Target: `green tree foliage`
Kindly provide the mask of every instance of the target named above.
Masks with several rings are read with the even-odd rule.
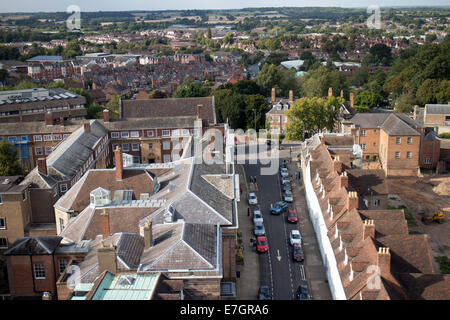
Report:
[[[267,57],[264,62],[260,67],[261,70],[265,64],[272,64],[276,66],[281,65],[279,64],[283,61],[289,60],[288,59],[289,54],[287,52],[283,51],[275,51],[271,53]]]
[[[4,138],[0,144],[0,176],[6,176],[23,175],[23,171],[21,167],[17,152],[16,150],[12,148],[10,144]]]
[[[77,40],[73,40],[69,42],[68,42],[66,46],[62,52],[62,54],[64,57],[73,58],[79,55],[82,55],[82,52],[79,44]]]
[[[363,60],[363,64],[369,66],[383,65],[384,66],[390,66],[392,62],[392,55],[391,48],[387,46],[384,44],[376,44],[369,49],[369,53]]]
[[[402,93],[396,101],[394,111],[400,113],[410,113],[412,110],[416,102],[415,97],[408,93]]]
[[[121,99],[119,95],[116,95],[112,97],[105,106],[105,109],[108,109],[110,112],[110,118],[113,119],[119,119],[120,117],[120,99]]]
[[[311,69],[315,64],[318,61],[313,54],[309,51],[303,51],[300,55],[299,59],[304,61],[304,62],[302,66],[302,70],[307,71]]]
[[[14,60],[19,58],[20,56],[20,52],[18,48],[9,46],[5,46],[1,45],[0,48],[0,60]]]
[[[161,90],[157,89],[153,91],[148,95],[148,99],[155,99],[168,98],[168,95],[166,91],[165,90]]]
[[[417,92],[417,102],[420,104],[424,105],[428,103],[436,103],[436,92],[438,88],[438,81],[435,79],[426,79],[418,89]]]
[[[354,103],[355,105],[355,110],[359,113],[366,112],[370,110],[370,108],[375,107],[382,103],[383,98],[381,95],[374,93],[370,91],[365,90],[356,94]]]
[[[183,84],[179,86],[175,92],[173,93],[173,97],[176,98],[198,97],[205,97],[210,95],[211,93],[211,89],[205,85],[201,83],[197,82],[194,82],[189,79],[184,79]]]
[[[275,65],[271,64],[265,64],[261,70],[258,74],[255,79],[256,84],[261,88],[261,92],[266,96],[269,96],[272,88],[275,88],[277,91],[281,89],[280,84],[282,77],[282,71],[278,69]]]
[[[337,70],[331,69],[321,65],[321,66],[315,69],[311,70],[303,77],[299,78],[299,80],[302,90],[303,94],[308,97],[323,97],[328,95],[328,91],[331,86],[333,90],[334,95],[338,95],[342,89],[346,95],[349,91],[348,86],[349,79],[343,74]]]
[[[292,106],[287,112],[289,119],[289,124],[286,130],[288,140],[302,140],[326,129],[330,131],[334,129],[339,113],[339,106],[345,101],[339,97],[329,97],[325,98],[317,97],[304,97],[294,102]]]

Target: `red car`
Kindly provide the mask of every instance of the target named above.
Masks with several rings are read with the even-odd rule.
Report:
[[[302,262],[304,260],[304,256],[302,248],[299,244],[295,244],[293,248],[293,260],[296,261]]]
[[[287,221],[291,223],[297,223],[298,220],[297,215],[294,209],[289,209],[287,216]]]
[[[265,236],[259,236],[261,237],[257,237],[257,241],[256,246],[258,252],[267,252],[268,250],[268,244],[267,240]]]

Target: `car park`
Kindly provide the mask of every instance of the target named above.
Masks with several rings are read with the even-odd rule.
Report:
[[[268,245],[267,238],[264,236],[258,236],[256,242],[256,246],[257,252],[267,252],[268,250]]]
[[[255,236],[261,236],[265,235],[265,229],[263,223],[262,223],[259,222],[254,225],[254,232]]]
[[[301,235],[299,231],[297,230],[291,230],[290,235],[290,244],[292,245],[296,244],[300,244],[301,246]]]
[[[296,295],[296,299],[299,300],[311,300],[311,295],[309,294],[309,290],[307,286],[302,284],[297,288]]]
[[[249,193],[248,198],[248,203],[251,205],[256,205],[258,203],[256,195],[254,192],[250,192],[252,193]]]
[[[304,254],[301,245],[297,244],[294,244],[293,249],[293,260],[296,261],[300,262],[304,261]]]
[[[289,203],[293,202],[293,195],[291,191],[290,190],[286,190],[283,195],[283,199],[284,201]]]
[[[262,214],[260,210],[254,210],[253,213],[253,223],[255,224],[259,223],[263,223],[263,218]]]
[[[289,209],[288,212],[287,217],[287,221],[291,223],[297,223],[298,219],[297,215],[295,211],[295,209]]]
[[[270,290],[268,286],[263,285],[261,286],[260,287],[258,293],[258,299],[261,300],[271,300],[270,291]]]
[[[282,213],[287,211],[288,207],[288,205],[286,202],[282,201],[278,202],[276,202],[271,208],[271,214],[276,215],[278,215]]]

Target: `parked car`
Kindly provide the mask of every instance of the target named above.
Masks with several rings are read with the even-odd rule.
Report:
[[[283,169],[287,169],[287,167],[285,163],[283,162],[282,162],[279,167],[280,171]]]
[[[301,245],[298,244],[294,244],[293,249],[293,259],[294,261],[298,261],[300,262],[304,261],[304,254]]]
[[[288,212],[287,217],[287,221],[291,223],[297,223],[298,219],[295,209],[289,209]]]
[[[265,235],[265,229],[263,223],[259,222],[254,225],[254,232],[255,236],[261,236]]]
[[[270,291],[270,290],[268,286],[263,285],[261,286],[260,287],[258,293],[258,299],[261,300],[271,300]]]
[[[256,245],[257,252],[267,252],[268,250],[268,245],[267,238],[264,236],[258,236],[256,242],[257,240]]]
[[[267,139],[266,141],[266,145],[269,146],[273,145],[272,144],[272,143],[271,139]]]
[[[291,191],[290,190],[286,190],[284,193],[283,198],[284,201],[289,203],[293,202],[293,195]]]
[[[256,205],[258,203],[256,195],[254,192],[250,192],[252,193],[249,193],[248,198],[248,203],[251,205]]]
[[[301,235],[299,231],[297,230],[291,230],[290,235],[290,244],[292,245],[296,244],[300,244],[301,246]]]
[[[283,183],[281,187],[283,192],[288,191],[286,190],[292,191],[292,187],[290,183]]]
[[[284,177],[288,177],[289,175],[287,168],[282,168],[280,171],[281,176]]]
[[[309,290],[307,286],[308,285],[301,285],[297,288],[296,295],[296,299],[299,300],[311,300],[311,295],[309,294]]]
[[[288,209],[288,205],[286,202],[282,201],[278,202],[276,202],[271,208],[271,214],[278,215],[284,212]]]
[[[291,182],[289,177],[283,177],[282,176],[281,181],[282,184],[289,183]]]
[[[260,210],[254,210],[253,213],[253,223],[255,224],[259,223],[263,223],[263,218],[262,214]]]

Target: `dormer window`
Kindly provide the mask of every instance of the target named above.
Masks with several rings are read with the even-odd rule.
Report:
[[[111,202],[110,191],[99,187],[91,192],[90,195],[90,202],[92,205],[99,206],[103,206],[107,205]]]

